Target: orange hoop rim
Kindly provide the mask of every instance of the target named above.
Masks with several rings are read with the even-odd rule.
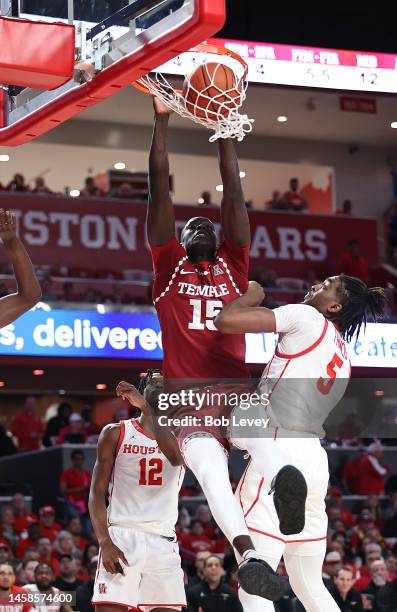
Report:
[[[243,75],[240,77],[239,82],[245,81],[248,73],[248,64],[242,57],[233,51],[224,47],[212,44],[202,43],[183,53],[206,53],[215,55],[231,57],[240,63],[244,70]],[[131,83],[131,85],[143,93],[154,96],[153,94],[146,85],[145,85],[139,80]],[[175,89],[176,94],[182,95],[182,89]],[[147,75],[143,75],[142,79]]]

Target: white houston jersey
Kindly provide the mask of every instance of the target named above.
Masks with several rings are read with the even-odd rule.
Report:
[[[171,538],[175,533],[175,526],[178,515],[178,495],[183,479],[185,469],[181,466],[175,467],[171,465],[159,448],[156,440],[144,432],[136,420],[132,419],[120,422],[121,429],[113,472],[109,487],[108,524],[133,528]]]
[[[351,366],[345,343],[335,325],[324,317],[321,313],[311,306],[303,304],[283,306],[274,310],[276,321],[276,330],[279,334],[279,341],[272,359],[264,371],[260,384],[261,393],[268,393],[270,404],[267,410],[268,414],[276,425],[289,430],[307,432],[321,437],[324,435],[323,424],[331,411],[343,397],[351,374]]]

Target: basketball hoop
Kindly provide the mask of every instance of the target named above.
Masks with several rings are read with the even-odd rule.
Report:
[[[161,72],[155,72],[151,75],[147,74],[136,81],[133,86],[145,93],[158,97],[166,105],[181,116],[216,132],[208,139],[213,142],[220,138],[235,138],[239,141],[243,140],[246,134],[252,131],[253,120],[238,112],[246,98],[248,66],[245,61],[237,54],[228,49],[214,45],[201,44],[182,54],[184,60],[187,59],[192,70],[186,77],[183,90],[175,88]],[[208,62],[229,67],[234,72],[234,82],[231,88],[220,90],[210,73],[206,75],[209,82],[205,89],[219,92],[215,97],[207,95],[204,91],[200,91],[192,84],[191,79],[196,69]],[[194,101],[189,100],[185,95],[185,91],[193,93]]]

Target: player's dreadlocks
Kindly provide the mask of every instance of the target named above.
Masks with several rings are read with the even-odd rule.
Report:
[[[369,288],[366,283],[357,278],[341,274],[340,277],[340,285],[338,291],[341,300],[342,308],[333,321],[338,325],[342,336],[345,340],[350,341],[354,335],[358,336],[362,325],[366,326],[368,316],[375,321],[383,316],[387,302],[384,289],[380,287]]]
[[[145,374],[141,376],[138,389],[141,394],[143,395],[144,391],[155,375],[158,374],[162,375],[162,370],[160,369],[148,369]]]

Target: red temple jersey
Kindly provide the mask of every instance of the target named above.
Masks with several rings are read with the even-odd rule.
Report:
[[[167,243],[159,246],[151,246],[154,271],[153,299],[160,322],[164,352],[163,369],[165,378],[190,379],[247,378],[249,374],[245,361],[245,334],[228,335],[218,332],[214,324],[214,319],[224,305],[232,301],[245,292],[248,286],[249,247],[241,248],[226,240],[220,245],[215,262],[192,263],[188,260],[185,248],[174,238]]]

